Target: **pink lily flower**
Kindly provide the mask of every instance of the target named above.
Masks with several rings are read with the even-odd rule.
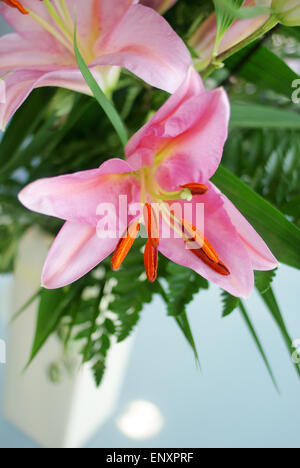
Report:
[[[205,92],[199,75],[191,68],[184,83],[153,117],[128,143],[125,150],[127,160],[111,159],[97,169],[37,181],[26,187],[19,195],[19,199],[27,208],[40,213],[61,218],[66,222],[53,244],[46,261],[42,277],[43,285],[48,288],[58,288],[73,282],[87,273],[113,252],[112,267],[118,270],[129,251],[139,231],[141,222],[145,224],[148,236],[145,252],[145,266],[148,279],[153,282],[156,278],[158,265],[158,251],[175,263],[188,267],[236,296],[247,297],[252,291],[254,284],[254,270],[268,270],[277,267],[276,260],[262,239],[233,205],[209,180],[219,166],[227,135],[230,110],[226,92],[222,89]],[[105,222],[114,225],[118,212],[123,219],[114,236],[102,236],[104,228],[102,207],[108,205]],[[204,208],[205,234],[202,226],[196,224],[198,204]],[[174,211],[172,202],[184,210],[184,216]],[[127,202],[123,206],[124,195]],[[140,209],[137,215],[137,204]]]
[[[0,105],[0,127],[4,128],[12,116],[34,88],[45,86],[58,86],[88,94],[90,91],[77,66],[73,46],[75,15],[77,10],[78,43],[81,52],[102,89],[108,94],[114,87],[119,76],[119,67],[124,67],[137,75],[151,85],[173,93],[183,81],[192,62],[190,55],[183,42],[161,16],[153,10],[138,4],[138,0],[57,0],[53,3],[49,0],[6,0],[0,4],[0,13],[16,32],[0,38],[0,79],[5,80],[6,102]]]
[[[189,44],[199,56],[199,65],[204,69],[211,61],[217,33],[217,24],[216,15],[214,12],[202,23],[190,39]],[[218,50],[218,54],[222,54],[236,45],[258,30],[269,19],[269,14],[247,19],[239,19],[234,22],[223,36]],[[250,7],[260,3],[254,0],[245,0],[243,6],[244,7]],[[271,6],[271,0],[267,0],[263,2],[263,6]]]
[[[152,8],[159,12],[161,14],[163,14],[174,5],[177,1],[178,0],[141,0],[141,2],[140,3],[144,5]]]

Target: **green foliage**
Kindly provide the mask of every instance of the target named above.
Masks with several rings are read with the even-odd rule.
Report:
[[[104,111],[111,122],[115,130],[124,146],[126,145],[128,139],[127,135],[127,131],[124,125],[122,120],[119,115],[114,106],[105,95],[103,91],[102,91],[93,75],[85,63],[81,55],[77,45],[76,34],[76,29],[75,27],[74,36],[74,48],[75,54],[79,68],[86,82],[89,86],[94,96]]]
[[[222,317],[226,317],[236,310],[240,303],[240,299],[236,297],[232,296],[232,295],[225,291],[222,291],[221,296],[222,296],[222,300],[223,308]]]
[[[273,383],[277,391],[279,392],[278,384],[277,383],[265,352],[257,334],[257,333],[246,309],[242,301],[239,301],[239,308],[242,316],[251,335],[265,364],[265,365]]]
[[[168,284],[168,288],[166,292],[167,298],[167,302],[168,314],[175,317],[186,312],[186,307],[193,299],[196,294],[201,290],[206,290],[210,287],[208,281],[189,269],[170,262],[167,268],[167,274],[166,279]]]
[[[284,61],[269,49],[267,47],[261,46],[257,48],[257,43],[254,43],[233,56],[226,61],[226,67],[242,78],[265,90],[271,90],[290,99],[292,92],[292,83],[299,77]]]
[[[271,287],[263,295],[261,292],[261,296],[266,306],[278,327],[287,348],[289,356],[291,356],[293,351],[293,341],[289,333],[283,317],[277,300],[275,295]],[[295,370],[300,378],[300,366],[294,362]]]
[[[271,288],[273,280],[275,279],[277,271],[277,269],[273,269],[275,270],[265,271],[256,271],[255,274],[255,285],[258,290],[261,294],[264,294]]]

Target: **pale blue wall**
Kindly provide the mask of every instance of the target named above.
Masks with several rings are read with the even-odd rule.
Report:
[[[281,397],[276,393],[255,346],[238,312],[226,319],[220,319],[219,289],[212,287],[210,291],[199,295],[189,307],[189,314],[198,346],[203,368],[203,376],[197,371],[190,351],[172,319],[167,317],[164,306],[158,299],[144,310],[117,411],[115,417],[103,427],[87,447],[279,447],[300,447],[300,384],[278,331],[259,298],[255,295],[249,300],[248,308],[272,364],[281,389]],[[140,443],[123,436],[116,427],[115,419],[130,402],[141,399],[151,401],[161,410],[165,421],[164,430],[156,437]],[[299,291],[300,273],[286,267],[281,267],[275,285],[283,312],[293,338],[300,338],[300,328]],[[0,423],[0,447],[35,447],[33,443],[1,418]],[[0,329],[0,339],[5,333],[3,325]],[[0,370],[3,379],[4,365]]]

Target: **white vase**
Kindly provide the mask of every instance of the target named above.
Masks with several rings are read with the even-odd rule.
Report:
[[[51,337],[25,373],[22,372],[29,356],[35,328],[37,303],[35,303],[11,325],[6,368],[4,410],[6,418],[33,439],[44,447],[51,448],[74,448],[81,447],[90,438],[94,431],[103,425],[111,416],[116,408],[129,358],[133,339],[113,345],[108,357],[107,370],[100,388],[96,388],[93,377],[88,365],[82,367],[80,371],[73,376],[66,376],[62,382],[55,384],[51,383],[47,374],[47,368],[61,353],[62,345],[55,336]],[[41,270],[51,239],[36,230],[30,230],[22,241],[15,274],[13,305],[14,311],[24,304],[35,292],[39,288]]]

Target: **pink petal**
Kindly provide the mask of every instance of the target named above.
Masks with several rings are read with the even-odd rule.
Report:
[[[91,94],[90,90],[83,78],[80,71],[76,68],[68,68],[55,70],[56,67],[49,67],[49,71],[23,70],[16,71],[5,78],[6,98],[6,103],[0,103],[0,128],[4,129],[10,119],[27,98],[33,89],[38,87],[53,86],[61,87],[87,94]],[[99,75],[97,71],[92,71],[97,81],[102,85],[102,76]]]
[[[127,68],[151,85],[165,90],[172,93],[178,88],[185,78],[188,69],[192,62],[189,52],[182,41],[163,18],[153,10],[141,5],[132,5],[127,11],[114,29],[96,44],[95,53],[98,57],[92,64],[97,65],[113,65]]]
[[[135,177],[125,174],[131,172],[131,168],[125,161],[117,159],[111,159],[103,164],[100,168],[52,178],[39,180],[29,185],[23,189],[19,195],[19,199],[24,206],[33,211],[70,221],[88,224],[93,226],[97,225],[100,219],[100,215],[98,209],[102,203],[108,203],[113,205],[111,209],[113,217],[114,214],[126,217],[126,212],[127,206],[139,200],[139,185]],[[124,200],[120,199],[120,195],[127,196],[125,206],[122,210]]]
[[[52,245],[45,263],[42,275],[42,285],[48,289],[54,289],[63,287],[76,281],[82,277],[94,268],[103,260],[112,253],[117,244],[118,239],[99,239],[97,235],[95,227],[73,222],[66,222]]]
[[[66,48],[59,42],[29,15],[22,15],[18,10],[7,5],[1,2],[0,9],[0,13],[11,27],[24,39],[32,43],[34,48],[37,48],[41,51],[46,51],[48,54],[51,50],[59,53],[66,53]],[[47,22],[53,25],[53,21],[49,14],[47,9],[42,2],[35,0],[22,0],[21,2],[24,7],[30,9]]]
[[[199,82],[196,96],[194,93],[196,72],[192,72],[188,82],[191,86],[192,92],[182,93],[182,89],[178,90],[179,100],[176,92],[150,122],[141,129],[131,140],[127,145],[125,153],[130,164],[136,168],[143,164],[153,165],[155,156],[159,157],[161,162],[157,170],[157,177],[162,187],[168,190],[176,190],[179,186],[192,182],[204,183],[213,175],[220,163],[222,157],[224,145],[227,137],[230,112],[228,97],[222,88],[203,93]],[[189,90],[185,82],[184,89]]]
[[[229,269],[231,273],[229,276],[222,276],[214,271],[194,255],[191,251],[187,249],[182,239],[161,239],[159,249],[163,255],[178,264],[192,269],[205,278],[221,287],[233,295],[239,297],[248,297],[252,292],[254,285],[254,277],[252,265],[247,249],[238,234],[224,208],[221,196],[215,192],[212,185],[208,193],[202,196],[193,198],[193,216],[186,216],[187,220],[194,224],[196,219],[196,203],[204,203],[205,223],[205,228],[203,233],[215,249],[218,254],[220,259]]]
[[[161,14],[163,14],[177,2],[177,0],[141,0],[140,3],[144,5],[152,8],[159,12]]]
[[[230,113],[229,102],[225,91],[221,88],[204,93],[198,97],[192,98],[186,103],[182,107],[167,123],[165,131],[169,134],[175,134],[178,129],[180,132],[177,137],[171,140],[164,149],[164,158],[157,170],[157,176],[163,187],[167,189],[176,190],[179,186],[192,182],[205,182],[210,179],[217,169],[221,161],[224,147],[228,134],[228,128]]]
[[[203,63],[210,60],[213,50],[215,42],[217,29],[216,14],[212,13],[199,27],[189,41],[189,43],[193,49],[197,52],[200,58]],[[268,18],[269,17],[265,15],[247,19],[237,20],[234,22],[224,35],[219,47],[218,52],[220,54],[226,51],[246,38],[256,31],[265,23]],[[255,6],[255,0],[246,0],[244,3],[244,7]]]
[[[240,237],[247,249],[251,260],[253,269],[256,270],[272,270],[278,266],[278,262],[266,244],[260,236],[233,204],[224,194],[220,194],[224,203],[224,207],[232,223],[235,227]],[[217,192],[219,190],[215,188]]]
[[[1,59],[0,66],[0,71],[8,71],[18,69],[25,69],[34,68],[40,71],[44,70],[49,71],[49,66],[52,66],[53,69],[72,64],[74,61],[72,56],[66,51],[65,55],[59,53],[55,50],[51,49],[45,51],[35,47],[34,48],[32,43],[26,40],[16,33],[11,33],[0,38],[0,55]]]
[[[182,84],[178,89],[155,114],[150,121],[143,126],[129,141],[125,149],[125,154],[131,165],[135,165],[133,160],[138,159],[140,148],[146,148],[156,151],[161,144],[160,138],[163,134],[165,121],[179,109],[181,105],[192,97],[200,94],[205,91],[203,83],[200,76],[193,67],[190,67],[187,76]],[[140,161],[139,167],[142,165]]]
[[[84,48],[88,48],[92,52],[96,41],[101,37],[102,38],[114,28],[131,5],[138,2],[138,0],[84,0],[84,6],[82,0],[66,0],[66,2],[70,13],[75,23],[75,18],[77,22],[78,35]],[[76,9],[78,13],[76,16]]]

